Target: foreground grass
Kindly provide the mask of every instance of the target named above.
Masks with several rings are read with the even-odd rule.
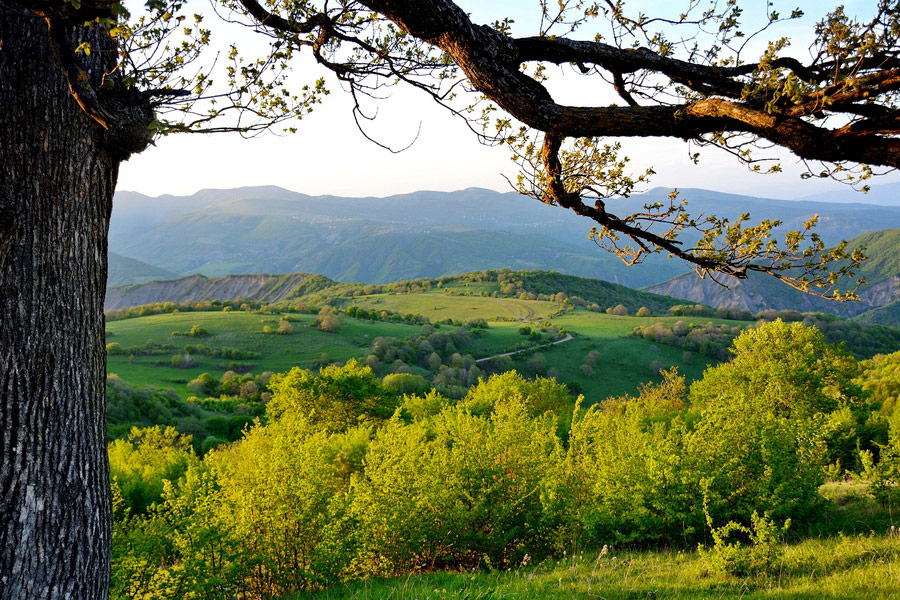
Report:
[[[887,600],[900,598],[900,537],[869,535],[806,540],[786,547],[783,558],[771,574],[744,578],[709,573],[705,562],[696,552],[672,551],[613,551],[574,556],[533,566],[492,573],[435,573],[335,587],[322,592],[290,596],[295,600],[389,599],[393,600],[486,599],[600,599],[615,600],[658,599],[686,600],[701,599],[778,599],[811,600],[816,599]]]

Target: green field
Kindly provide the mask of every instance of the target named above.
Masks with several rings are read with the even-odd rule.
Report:
[[[640,339],[626,337],[635,327],[661,323],[671,324],[680,320],[690,323],[725,323],[733,326],[742,322],[696,317],[637,317],[608,315],[579,310],[551,319],[554,325],[579,334],[575,339],[540,350],[549,365],[559,370],[559,379],[567,383],[576,383],[576,389],[581,391],[589,404],[610,396],[632,393],[644,382],[659,380],[658,367],[668,368],[674,366],[691,381],[700,377],[707,366],[715,361],[696,353],[686,353],[681,349]],[[593,367],[590,376],[583,374],[581,367],[587,354],[592,351],[600,352],[601,358]],[[514,361],[518,369],[525,371],[526,357]]]
[[[276,326],[281,314],[235,312],[191,312],[155,315],[110,322],[107,326],[107,342],[118,342],[123,347],[137,346],[150,342],[171,344],[181,351],[185,346],[201,344],[260,353],[260,358],[235,361],[248,367],[252,373],[286,371],[295,366],[309,367],[312,361],[320,359],[324,353],[332,360],[339,361],[364,357],[373,339],[379,336],[406,337],[419,331],[419,326],[381,322],[366,322],[344,317],[340,331],[333,333],[321,332],[313,326],[315,316],[292,314],[294,332],[288,335],[263,334],[262,330],[265,325]],[[225,372],[229,360],[193,355],[198,365],[186,369],[153,365],[171,358],[171,354],[131,357],[127,354],[108,356],[108,371],[133,384],[150,384],[160,387],[173,387],[183,398],[189,395],[185,383],[205,371],[218,378]],[[210,332],[208,337],[173,336],[174,331],[189,331],[195,324]]]
[[[405,314],[419,314],[433,321],[448,319],[463,321],[474,318],[482,318],[490,321],[500,319],[509,319],[533,321],[546,319],[559,311],[559,305],[553,302],[476,296],[457,296],[438,290],[419,294],[379,294],[355,297],[352,303],[362,308],[392,311]],[[474,283],[470,285],[490,285]]]
[[[486,319],[490,326],[461,351],[478,359],[504,353],[528,340],[519,331],[522,326],[536,327],[546,321],[573,334],[573,340],[537,349],[545,358],[546,368],[540,373],[529,368],[530,352],[511,356],[513,367],[527,375],[554,375],[592,403],[609,396],[635,392],[641,383],[658,379],[658,368],[675,366],[691,380],[700,376],[710,359],[665,345],[627,337],[634,327],[675,321],[737,323],[705,318],[647,317],[617,316],[575,309],[557,316],[561,306],[551,302],[475,296],[454,296],[438,290],[419,294],[383,294],[353,298],[353,304],[366,308],[423,315],[435,322],[447,318],[460,321],[476,318]],[[125,349],[153,342],[175,347],[169,352],[152,355],[109,354],[108,370],[131,384],[173,388],[183,398],[190,396],[185,383],[205,372],[218,378],[227,370],[236,368],[253,373],[286,371],[295,366],[310,367],[325,356],[334,361],[365,357],[373,340],[379,336],[403,339],[421,334],[421,326],[343,317],[339,331],[330,334],[316,329],[313,315],[291,314],[293,333],[288,335],[263,334],[263,326],[276,326],[282,314],[233,311],[229,312],[187,312],[155,315],[108,322],[108,342],[116,342]],[[234,361],[193,354],[195,365],[187,369],[170,366],[172,355],[182,352],[185,346],[198,344],[258,353],[259,357]],[[188,332],[195,324],[210,333],[205,337],[173,336],[173,331]],[[582,367],[586,356],[594,350],[602,356],[587,373]],[[437,330],[450,331],[446,324]],[[414,372],[422,370],[413,364]]]

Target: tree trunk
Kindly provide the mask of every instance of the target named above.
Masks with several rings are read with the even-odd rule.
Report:
[[[103,302],[105,292],[107,231],[119,161],[104,150],[105,132],[74,101],[49,40],[46,20],[0,1],[0,463],[0,600],[22,600],[59,598],[101,600],[108,597],[111,514],[105,420],[105,358]],[[81,40],[95,44],[90,57],[79,56],[79,67],[93,81],[109,68],[110,53],[96,51],[109,41],[96,26],[64,25],[62,31],[74,49]]]

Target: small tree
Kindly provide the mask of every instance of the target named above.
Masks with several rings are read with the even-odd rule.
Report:
[[[629,314],[627,309],[623,304],[619,304],[611,309],[609,309],[608,313],[613,315],[620,316],[626,316]]]
[[[336,315],[333,307],[326,305],[319,311],[316,322],[319,329],[326,332],[332,333],[337,331],[339,327],[339,323],[337,315]]]
[[[282,335],[287,335],[293,333],[293,326],[287,319],[283,318],[281,320],[280,318],[277,332]]]
[[[527,360],[526,367],[535,374],[540,375],[546,371],[547,365],[547,361],[542,353],[536,353]]]

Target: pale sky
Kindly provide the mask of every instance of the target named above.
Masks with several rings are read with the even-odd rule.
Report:
[[[118,189],[138,191],[150,195],[170,194],[185,195],[204,188],[229,188],[254,185],[275,185],[311,195],[382,196],[425,189],[450,191],[474,186],[503,191],[510,189],[502,174],[514,179],[515,169],[506,149],[482,147],[463,123],[420,92],[399,87],[380,105],[378,119],[372,132],[380,140],[396,146],[405,145],[419,134],[412,148],[395,155],[367,141],[352,122],[350,98],[331,80],[332,94],[298,125],[298,133],[282,137],[270,134],[247,140],[235,134],[174,135],[158,140],[156,145],[121,166]],[[679,140],[662,139],[622,141],[636,171],[652,166],[657,172],[648,187],[697,187],[758,196],[794,198],[843,187],[830,181],[800,180],[801,167],[792,156],[783,160],[784,175],[754,175],[724,152],[711,149],[703,151],[699,167],[688,161],[688,146]],[[536,33],[537,0],[466,0],[458,2],[479,22],[490,22],[508,13],[515,17],[518,36]],[[560,69],[549,68],[555,99],[573,104],[588,104],[577,100],[583,96],[596,100],[598,90],[585,78],[559,76]],[[778,34],[791,36],[798,55],[806,50],[810,18],[805,25],[791,24]],[[817,20],[824,10],[819,2],[804,1],[778,7],[783,13],[798,5]],[[228,40],[235,35],[246,44],[260,43],[250,33],[231,30],[220,35]],[[744,0],[746,14],[765,11],[766,2]],[[314,64],[302,63],[300,75],[312,82],[316,77]],[[850,9],[874,6],[874,0],[860,0],[845,3]],[[874,180],[873,184],[900,181],[900,176],[894,174]],[[640,2],[648,13],[664,2]],[[210,13],[201,2],[190,9]],[[216,17],[209,13],[208,23]]]

